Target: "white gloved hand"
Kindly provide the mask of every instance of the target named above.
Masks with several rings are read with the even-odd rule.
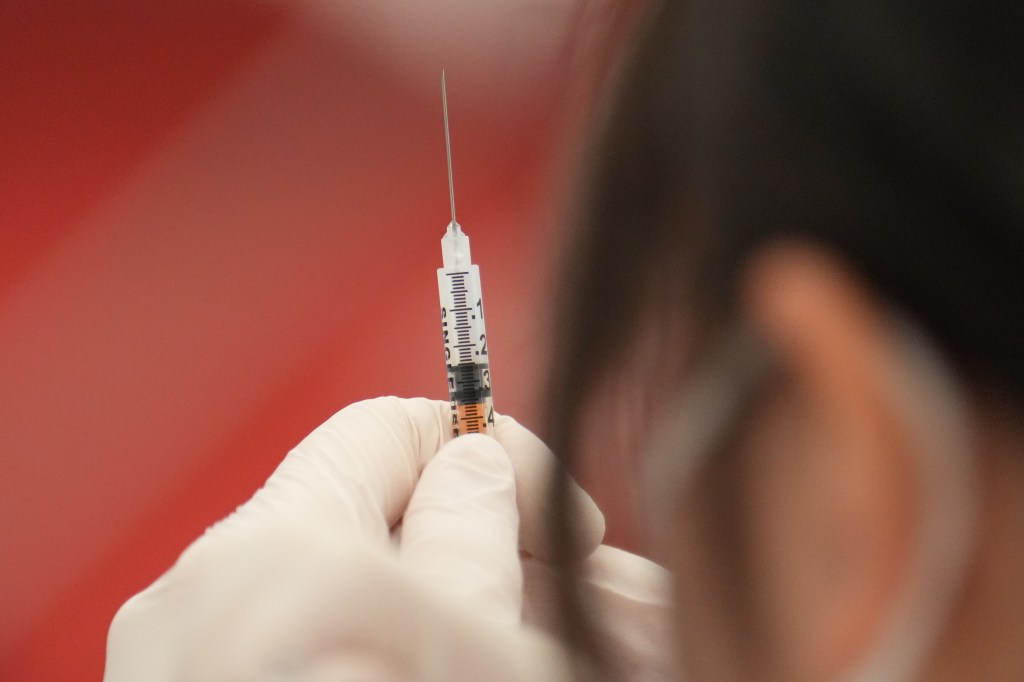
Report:
[[[354,404],[328,420],[294,449],[254,497],[192,544],[169,572],[124,605],[115,618],[108,637],[107,682],[127,680],[450,680],[566,680],[567,659],[554,640],[535,628],[521,625],[523,575],[518,548],[540,565],[545,552],[543,534],[550,455],[534,436],[509,418],[498,418],[498,440],[477,436],[448,441],[448,405],[443,402],[386,398]],[[584,547],[597,547],[603,533],[603,517],[584,492],[573,490]],[[400,538],[390,533],[402,521]],[[541,570],[535,584],[548,583]]]

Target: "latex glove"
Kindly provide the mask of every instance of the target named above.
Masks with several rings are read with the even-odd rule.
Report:
[[[581,591],[606,656],[613,664],[619,679],[635,682],[661,682],[678,679],[671,631],[672,615],[669,574],[665,569],[642,557],[603,544],[584,561],[580,571],[584,582]],[[555,571],[543,561],[528,556],[523,563],[525,583],[523,622],[554,633],[560,621]]]
[[[165,575],[126,603],[115,618],[108,637],[107,680],[238,680],[300,679],[515,680],[559,678],[565,661],[552,640],[519,625],[522,577],[518,546],[543,554],[543,542],[531,531],[543,525],[530,516],[543,513],[542,464],[535,449],[521,455],[516,476],[508,453],[493,439],[471,436],[448,443],[448,406],[442,402],[388,398],[358,403],[339,412],[297,446],[253,498],[191,545]],[[584,533],[592,546],[600,542],[604,519],[581,490],[575,495],[585,518]],[[389,539],[389,530],[404,516],[403,532],[397,549]],[[517,541],[520,526],[516,495],[522,500],[522,538]]]
[[[498,419],[501,432],[514,435],[507,454],[493,439],[464,437],[448,444],[447,403],[393,398],[364,402],[348,407],[315,431],[290,453],[262,490],[235,513],[206,532],[161,579],[125,604],[110,627],[106,680],[260,680],[269,679],[392,680],[559,680],[566,674],[564,655],[553,641],[532,628],[519,626],[521,577],[516,537],[526,553],[542,557],[545,489],[550,456],[535,437],[510,419]],[[604,520],[583,491],[574,491],[583,536],[591,547],[600,542]],[[404,514],[402,539],[393,545],[388,532]]]
[[[606,654],[616,664],[616,673],[629,682],[652,682],[678,679],[672,645],[672,614],[670,576],[665,569],[645,558],[602,544],[582,561],[578,571],[584,582],[581,591]],[[524,581],[523,623],[556,633],[560,622],[556,571],[540,556],[525,555],[523,559]],[[530,459],[538,464],[530,473],[548,476],[547,467],[554,457],[537,437],[510,418],[496,422],[495,436],[510,452],[531,453]],[[531,515],[530,519],[543,523],[543,518]],[[539,536],[544,528],[530,529]]]

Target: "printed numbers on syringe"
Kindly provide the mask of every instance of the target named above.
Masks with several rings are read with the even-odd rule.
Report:
[[[449,345],[449,331],[447,328],[447,309],[442,307],[441,314],[446,354],[446,360],[451,360],[451,351]],[[486,333],[479,335],[479,348],[474,347],[474,354],[477,356],[487,355]],[[479,299],[477,305],[479,306],[481,302]],[[462,344],[456,344],[457,348]]]
[[[486,332],[483,327],[482,298],[478,298],[475,306],[480,315],[474,314],[468,317],[477,324],[463,320],[455,322],[457,343],[452,344],[451,328],[447,306],[442,306],[441,311],[442,329],[446,363],[451,365],[453,356],[453,347],[458,355],[456,366],[464,364],[481,364],[483,368],[484,389],[490,389],[490,373],[484,356],[488,355]],[[465,307],[457,310],[465,317]],[[468,348],[472,349],[471,353],[465,353]],[[471,338],[477,336],[475,340]]]
[[[491,378],[488,357],[486,330],[484,326],[482,296],[473,296],[479,293],[479,276],[477,267],[471,264],[467,271],[439,271],[442,295],[441,320],[445,351],[449,397],[452,408],[452,426],[455,434],[488,432],[494,423]]]

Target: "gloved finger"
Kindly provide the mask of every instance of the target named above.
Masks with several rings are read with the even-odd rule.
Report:
[[[307,679],[378,681],[389,680],[468,682],[482,679],[509,682],[568,679],[565,655],[553,640],[535,632],[500,625],[479,617],[473,608],[456,602],[401,564],[384,548],[357,539],[343,542],[331,530],[290,520],[257,528],[251,536],[227,536],[223,542],[198,547],[184,555],[174,569],[149,589],[127,602],[116,617],[109,636],[106,682],[144,679],[159,682],[182,679],[208,681]]]
[[[343,534],[387,540],[389,529],[402,515],[424,465],[450,436],[447,404],[439,401],[386,397],[354,403],[337,413],[312,432],[287,455],[261,490],[221,526],[229,527],[252,523],[271,522],[281,516],[303,517],[310,523],[321,523]]]
[[[671,577],[666,569],[643,557],[603,544],[586,562],[585,569],[586,580],[585,597],[593,607],[594,617],[606,641],[613,642],[617,652],[618,670],[626,680],[678,680],[673,653]]]
[[[518,549],[519,514],[516,505],[515,477],[508,454],[496,440],[482,435],[467,435],[447,443],[426,466],[404,516],[399,557],[403,564],[437,589],[466,604],[472,604],[480,614],[499,622],[518,624],[521,612],[522,578]]]
[[[596,631],[607,648],[607,658],[617,664],[617,673],[624,679],[635,680],[678,680],[672,652],[672,607],[670,574],[664,568],[645,558],[602,544],[596,551],[579,565],[580,593],[589,607]],[[554,631],[561,624],[556,569],[534,557],[526,557],[523,561],[524,583],[523,623],[548,631]]]
[[[314,522],[329,523],[340,531],[350,531],[366,537],[387,539],[387,531],[400,519],[423,467],[443,443],[451,439],[448,402],[387,397],[354,403],[340,411],[315,430],[288,454],[260,491],[220,527],[233,527],[286,514],[299,514]],[[545,531],[550,522],[549,481],[554,461],[552,453],[535,435],[508,416],[497,415],[494,435],[510,455],[515,472],[517,504],[521,515],[520,545],[528,552],[539,557],[550,557]],[[576,519],[581,557],[588,554],[600,543],[604,533],[604,517],[589,496],[573,482],[570,502]]]
[[[551,527],[550,481],[554,466],[554,455],[540,439],[510,416],[500,415],[496,419],[494,436],[508,453],[515,471],[517,504],[520,512],[520,545],[529,554],[547,560],[552,559],[546,530]],[[570,482],[570,510],[577,523],[575,528],[579,558],[589,556],[601,543],[606,528],[603,515],[588,494],[574,482]]]

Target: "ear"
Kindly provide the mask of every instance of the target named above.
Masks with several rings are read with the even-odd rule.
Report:
[[[744,312],[778,359],[782,383],[750,430],[745,449],[750,454],[742,483],[747,501],[750,557],[756,622],[771,663],[785,679],[818,680],[838,677],[875,644],[911,577],[921,485],[916,464],[921,461],[919,426],[905,402],[929,397],[915,394],[917,386],[893,387],[900,358],[893,323],[882,306],[839,260],[809,246],[788,243],[763,251],[746,270],[742,286]]]

